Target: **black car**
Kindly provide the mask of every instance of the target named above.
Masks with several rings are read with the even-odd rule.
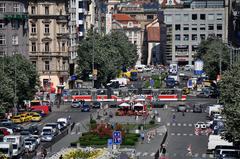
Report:
[[[17,124],[13,123],[10,121],[5,121],[0,123],[0,127],[5,127],[11,129],[15,132],[19,132],[23,130],[24,128],[21,126]]]
[[[193,112],[196,113],[202,113],[202,106],[200,105],[194,105],[193,108]]]
[[[37,125],[33,125],[31,126],[27,129],[25,129],[31,133],[31,134],[35,135],[39,135],[40,132]]]
[[[81,107],[81,111],[84,112],[90,112],[90,105],[85,104]]]
[[[92,103],[92,108],[101,108],[102,104],[101,102],[95,101]]]

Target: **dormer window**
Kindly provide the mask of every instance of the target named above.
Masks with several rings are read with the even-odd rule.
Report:
[[[132,22],[128,22],[128,27],[133,27],[133,23]]]

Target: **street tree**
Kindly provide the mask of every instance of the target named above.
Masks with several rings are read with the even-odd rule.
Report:
[[[217,75],[219,75],[221,71],[223,72],[229,68],[230,56],[229,51],[227,47],[222,41],[223,40],[218,39],[215,37],[211,37],[206,40],[201,42],[198,49],[195,59],[199,59],[203,60],[204,64],[204,70],[211,80],[212,79],[216,79]]]
[[[9,106],[13,106],[14,102],[18,104],[22,104],[23,100],[32,99],[37,91],[37,87],[39,86],[38,75],[35,66],[27,59],[21,55],[17,54],[19,55],[13,55],[15,56],[1,58],[0,62],[2,67],[0,73],[0,101],[1,101],[0,105],[5,103]]]
[[[240,142],[240,79],[240,65],[237,65],[232,68],[224,72],[220,82],[220,90],[221,94],[220,95],[220,100],[222,104],[223,102],[224,108],[223,113],[226,117],[225,127],[227,132],[225,133],[225,137],[228,141],[232,142],[236,141]]]
[[[116,77],[120,70],[123,66],[128,67],[132,66],[136,63],[137,57],[137,50],[135,45],[129,42],[125,34],[121,32],[113,32],[104,36],[100,35],[96,32],[90,31],[85,39],[80,42],[78,50],[78,67],[77,72],[81,79],[86,80],[91,73],[92,75],[92,66],[94,60],[94,69],[97,69],[97,84],[102,83],[104,84],[111,79]]]

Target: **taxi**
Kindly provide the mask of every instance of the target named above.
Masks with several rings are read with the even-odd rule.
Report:
[[[27,112],[26,114],[30,116],[39,115],[39,113],[35,112]]]
[[[17,116],[14,116],[11,118],[12,122],[17,124],[20,123],[24,122],[23,118],[19,115],[15,115]]]
[[[36,113],[32,115],[31,121],[36,122],[42,121],[41,120],[42,118],[40,114]]]
[[[32,116],[30,116],[30,115],[26,113],[24,113],[20,114],[20,115],[24,122],[32,121],[31,120]]]

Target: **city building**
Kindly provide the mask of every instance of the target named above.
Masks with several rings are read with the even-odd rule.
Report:
[[[24,0],[1,0],[0,3],[0,56],[10,56],[16,54],[21,54],[26,57],[28,57],[28,25],[27,6],[27,2]]]
[[[139,22],[141,30],[141,37],[140,41],[141,49],[141,64],[147,64],[148,52],[148,46],[146,40],[147,38],[145,32],[145,26],[150,23],[155,19],[157,18],[157,16],[160,6],[158,2],[153,2],[146,0],[144,1],[133,1],[129,2],[121,3],[114,4],[114,8],[112,5],[111,8],[112,8],[111,12],[113,13],[124,14],[128,15],[133,18],[137,21]]]
[[[125,14],[113,14],[112,17],[112,30],[119,31],[121,31],[125,33],[131,43],[136,45],[137,49],[138,59],[136,64],[141,64],[141,55],[142,57],[141,50],[142,44],[141,39],[142,41],[141,27],[140,23],[135,19],[129,15]]]
[[[194,56],[201,41],[206,39],[210,36],[215,36],[223,40],[226,44],[228,40],[228,17],[227,10],[224,4],[224,0],[210,0],[212,1],[204,0],[193,0],[190,4],[178,1],[162,0],[160,2],[162,9],[164,12],[164,22],[167,28],[167,37],[165,57],[166,57],[166,62],[169,63],[175,62],[180,65],[193,64],[194,62]]]
[[[59,85],[67,87],[68,77],[68,59],[69,61],[68,46],[69,35],[68,26],[68,0],[29,0],[28,8],[29,18],[28,22],[29,28],[29,57],[33,64],[35,64],[40,77],[40,81],[42,86],[47,89],[50,83],[55,89]]]
[[[147,56],[147,65],[153,65],[160,64],[164,64],[164,57],[166,41],[166,26],[159,21],[159,18],[157,18],[150,23],[146,25],[146,35],[147,51],[148,49]]]

